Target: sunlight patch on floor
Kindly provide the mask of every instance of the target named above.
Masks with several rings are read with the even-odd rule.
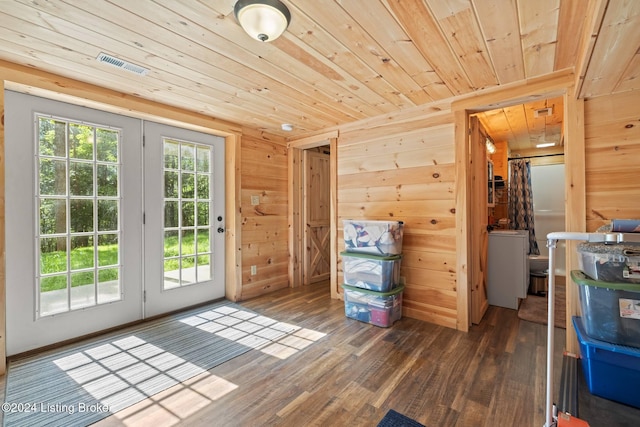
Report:
[[[305,348],[326,335],[326,334],[276,320],[248,311],[236,309],[232,307],[218,307],[180,320],[184,323],[202,330],[253,348],[262,352],[281,359],[285,359]]]

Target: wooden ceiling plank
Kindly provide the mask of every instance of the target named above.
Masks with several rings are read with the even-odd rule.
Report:
[[[286,54],[282,48],[286,38],[291,36],[286,33],[282,38],[269,43],[259,42],[247,36],[229,11],[220,10],[220,5],[211,3],[201,10],[194,8],[201,3],[195,3],[189,9],[180,4],[179,12],[187,16],[193,26],[185,26],[175,11],[163,8],[154,9],[153,19],[159,25],[165,22],[173,22],[175,26],[182,25],[179,34],[207,48],[212,49],[235,61],[249,65],[256,71],[266,74],[275,79],[280,79],[286,74],[286,81],[290,81],[290,87],[309,86],[309,93],[323,92],[327,97],[333,97],[335,102],[350,106],[367,115],[384,113],[398,109],[365,85],[353,79],[346,73],[337,74],[337,67],[333,67],[328,60],[318,57],[314,64],[306,64],[297,58]],[[146,9],[143,3],[124,0],[111,0],[125,9],[140,16],[144,16]],[[173,1],[156,0],[169,8],[177,4]],[[214,26],[210,25],[212,15],[220,17]],[[322,67],[320,72],[317,65],[322,64],[329,67]]]
[[[621,82],[625,73],[637,52],[640,45],[640,1],[611,1],[608,6],[591,58],[588,69],[585,75],[582,94],[586,98],[599,95],[613,93],[615,89]],[[615,67],[609,66],[615,63]]]
[[[170,62],[172,56],[177,57],[180,53],[174,52],[150,38],[137,39],[150,49],[154,48],[153,52],[148,49],[146,56],[150,70],[148,79],[157,78],[156,73],[164,68],[172,70],[170,74],[165,74],[163,79],[171,82],[175,85],[179,85],[184,76],[190,76],[192,81],[183,83],[184,87],[191,89],[195,87],[204,89],[217,88],[228,93],[236,93],[239,89],[230,86],[231,83],[242,81],[242,77],[232,78],[228,72],[210,67],[204,62],[190,59],[191,68],[185,68]],[[100,26],[101,20],[94,21],[94,31],[87,31],[78,25],[59,18],[41,10],[37,13],[27,13],[16,3],[12,3],[2,10],[30,20],[35,25],[45,19],[47,24],[41,25],[47,32],[52,26],[58,32],[71,36],[58,42],[67,50],[82,52],[92,50],[92,46],[82,46],[85,43],[101,44],[106,36],[100,35],[100,30],[109,33],[109,29],[104,29]],[[140,56],[140,48],[112,39],[108,41],[114,48],[108,52],[118,52],[118,56],[135,63],[141,63],[135,59]],[[308,116],[332,118],[333,123],[344,119],[344,115],[338,116],[335,109],[330,113],[309,108],[310,103],[303,100],[295,100],[296,104],[290,111],[305,112]],[[254,87],[246,86],[239,88],[248,92],[258,93],[262,86]],[[82,14],[63,11],[65,16],[71,15],[72,19],[82,19]],[[26,34],[33,35],[38,33],[38,26],[31,27]],[[268,105],[273,103],[267,96],[262,96],[261,102]],[[55,32],[49,32],[43,38],[48,40],[57,36]],[[126,36],[128,30],[122,28],[119,34]],[[79,45],[74,44],[75,40],[83,38]],[[97,55],[100,50],[97,46],[93,52]],[[244,66],[244,74],[248,74],[249,69]],[[26,26],[24,22],[20,25],[21,29]],[[218,76],[215,80],[210,75]],[[296,93],[290,90],[286,93]],[[185,62],[188,57],[184,54]],[[5,21],[10,18],[5,17]]]
[[[343,11],[337,12],[333,9],[341,7],[337,4],[332,4],[330,8],[323,2],[300,2],[295,5],[296,18],[298,22],[297,27],[291,24],[296,34],[300,34],[303,41],[310,44],[312,48],[338,64],[343,68],[352,72],[354,65],[363,64],[367,69],[366,81],[375,85],[377,80],[382,80],[398,94],[403,94],[412,101],[412,106],[432,101],[431,97],[407,73],[349,14]],[[328,37],[304,37],[305,33],[312,36],[314,27],[317,30],[321,29]],[[339,45],[338,49],[332,44],[326,43],[335,39]],[[352,52],[348,55],[344,55],[348,51]],[[386,25],[383,21],[380,25]],[[332,31],[330,36],[328,30]]]
[[[514,135],[515,140],[509,140],[508,143],[511,150],[518,150],[524,147],[527,147],[530,142],[530,137],[529,132],[521,132],[520,129],[528,129],[528,125],[525,108],[525,104],[521,104],[505,108],[505,114],[510,128]]]
[[[449,97],[453,94],[439,77],[389,11],[380,0],[337,0],[341,6],[382,48],[384,52],[388,55],[414,79],[430,97],[432,101]]]
[[[640,48],[638,52],[634,55],[628,66],[623,73],[618,84],[615,86],[614,91],[617,92],[631,91],[632,90],[640,89]]]
[[[144,77],[132,75],[124,71],[119,71],[109,66],[97,63],[93,54],[86,55],[80,51],[86,51],[88,46],[41,27],[31,28],[27,22],[22,21],[21,26],[26,32],[17,34],[5,29],[0,29],[4,41],[3,46],[6,52],[14,52],[13,58],[20,58],[28,50],[32,61],[39,58],[42,63],[57,63],[65,75],[107,87],[114,90],[122,90],[137,96],[141,96],[171,105],[175,105],[177,97],[183,97],[185,106],[192,105],[195,99],[221,105],[227,104],[226,108],[219,111],[225,119],[229,112],[229,104],[236,108],[238,113],[243,112],[238,107],[255,111],[255,115],[274,116],[274,104],[266,99],[254,96],[250,93],[231,90],[224,91],[182,78],[178,75],[168,74],[157,70]],[[279,111],[287,119],[305,121],[300,111],[283,106]],[[311,115],[311,119],[306,120],[311,131],[323,125],[322,121]],[[39,46],[41,50],[37,51],[21,44],[39,36],[37,43],[31,43]],[[82,63],[89,64],[90,75],[77,66]],[[194,86],[203,86],[195,97],[192,92]],[[71,62],[63,57],[63,52],[74,51],[68,55]],[[7,21],[11,21],[14,17],[7,15],[0,15]],[[163,94],[171,94],[171,100],[165,99]],[[281,117],[276,124],[278,128],[282,121]],[[174,84],[164,83],[170,81]]]
[[[484,36],[497,78],[501,85],[525,79],[524,62],[520,39],[520,33],[517,10],[515,0],[497,0],[489,2],[478,0],[471,0],[480,23],[480,27]]]
[[[518,0],[518,12],[522,46],[524,57],[525,76],[528,78],[543,75],[554,71],[554,59],[556,50],[558,17],[559,17],[560,0]]]
[[[581,35],[585,30],[589,2],[580,0],[578,1],[560,1],[560,7],[557,28],[557,41],[554,61],[554,69],[555,71],[575,66],[577,62],[581,40],[577,35]]]
[[[423,2],[403,2],[399,0],[385,0],[388,6],[418,49],[449,88],[454,95],[472,92],[473,88],[464,71],[458,62],[454,53],[450,48],[449,44],[429,10]]]
[[[248,69],[238,75],[242,76],[256,74],[265,75],[269,80],[264,87],[269,88],[274,81],[281,86],[276,89],[285,97],[287,93],[300,94],[304,103],[313,105],[318,98],[338,110],[352,109],[348,114],[354,119],[366,115],[379,113],[395,109],[391,107],[384,108],[385,100],[365,88],[356,95],[344,90],[346,85],[327,78],[315,70],[311,70],[295,59],[282,53],[269,44],[260,43],[248,37],[231,18],[218,19],[215,26],[207,26],[212,16],[218,16],[219,12],[208,9],[198,3],[192,3],[192,7],[199,5],[201,9],[184,8],[181,4],[172,1],[162,3],[166,7],[179,6],[175,11],[157,5],[153,14],[144,18],[153,20],[153,24],[177,29],[170,40],[162,41],[169,46],[178,38],[185,38],[187,44],[214,62],[221,63],[232,62],[246,66]],[[123,2],[113,0],[134,15],[144,14],[146,9],[142,2]],[[239,40],[257,52],[251,52],[237,46],[222,35],[233,34],[232,29],[236,31]],[[276,60],[271,62],[267,60],[267,51],[281,53]],[[190,15],[182,20],[180,13]],[[267,92],[266,95],[272,103],[273,99]],[[264,54],[259,53],[260,48],[265,50]],[[208,27],[219,32],[211,32]],[[370,96],[367,101],[362,96]],[[191,20],[198,19],[203,22]]]
[[[256,92],[273,86],[276,81],[279,86],[278,90],[283,92],[285,96],[298,94],[299,98],[302,102],[312,106],[319,103],[313,101],[320,99],[329,102],[335,102],[335,111],[348,109],[348,102],[342,103],[334,98],[329,97],[315,87],[305,82],[301,79],[281,70],[276,70],[277,76],[270,75],[270,77],[263,73],[256,73],[256,70],[270,69],[270,66],[254,56],[255,65],[249,61],[245,64],[208,49],[203,51],[201,46],[188,40],[183,40],[182,43],[186,43],[186,50],[206,58],[212,63],[225,65],[232,68],[244,67],[244,71],[236,73],[240,76],[265,76],[264,84],[257,87]],[[179,50],[178,41],[184,39],[183,35],[173,37],[170,41],[159,39],[155,45],[166,45],[149,52],[144,56],[149,58],[161,55],[164,50],[172,53],[173,61],[183,59],[188,65],[187,57]],[[134,15],[129,14],[119,9],[103,9],[100,14],[127,27],[136,28],[140,27],[139,18]],[[186,26],[188,30],[181,28],[184,32],[197,33],[203,40],[209,38],[216,40],[219,36],[197,27],[196,25]],[[129,35],[126,40],[132,44],[145,46],[149,41],[145,35],[129,31]],[[363,117],[368,113],[362,113],[361,102],[355,106],[345,113],[354,118]],[[148,33],[165,33],[164,28],[156,28],[150,22],[147,27]],[[123,33],[127,34],[126,28],[122,27],[111,28],[110,33],[120,34],[121,28]],[[267,90],[263,92],[266,99],[272,102],[272,97]],[[171,19],[176,20],[176,14],[170,14]],[[328,115],[329,107],[323,112]],[[86,3],[78,6],[89,7]],[[219,42],[228,45],[229,41]],[[163,9],[156,5],[156,10]],[[302,95],[305,90],[307,95]],[[181,24],[178,22],[173,26]]]
[[[449,40],[452,49],[456,55],[469,80],[475,89],[480,89],[497,85],[498,81],[496,77],[487,51],[487,47],[477,22],[470,0],[460,0],[448,2],[443,2],[439,0],[427,0],[428,5],[442,30]]]
[[[515,140],[515,135],[512,128],[509,124],[507,117],[505,113],[505,109],[504,108],[478,113],[476,113],[483,126],[491,138],[496,142],[505,142]]]

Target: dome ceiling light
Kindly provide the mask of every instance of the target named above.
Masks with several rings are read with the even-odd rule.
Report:
[[[278,0],[238,0],[234,7],[234,15],[242,27],[248,35],[257,40],[264,42],[271,42],[280,36],[286,29],[290,23],[291,17],[289,10],[283,3]]]

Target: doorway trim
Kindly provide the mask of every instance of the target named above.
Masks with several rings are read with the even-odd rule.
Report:
[[[289,254],[290,258],[288,275],[290,287],[298,287],[303,285],[304,246],[304,229],[303,206],[304,202],[303,191],[303,158],[304,150],[326,145],[330,145],[330,217],[331,221],[330,232],[330,275],[331,297],[335,299],[339,297],[337,278],[337,152],[338,130],[292,141],[287,144],[288,168],[288,190]]]
[[[564,129],[565,189],[565,231],[584,231],[586,227],[584,152],[584,99],[577,99],[576,90],[576,76],[572,70],[568,69],[520,83],[489,90],[456,100],[452,104],[455,126],[458,192],[456,202],[458,228],[457,243],[459,250],[457,261],[458,299],[458,319],[459,329],[470,326],[471,290],[471,277],[481,272],[472,272],[471,256],[482,248],[476,248],[471,246],[472,224],[470,200],[470,162],[468,134],[469,115],[483,111],[487,111],[514,105],[523,104],[545,97],[564,96]],[[567,286],[567,318],[577,313],[577,295],[573,287]],[[573,245],[567,244],[567,270],[577,267],[577,259]],[[567,351],[578,352],[576,335],[568,330],[566,340]]]

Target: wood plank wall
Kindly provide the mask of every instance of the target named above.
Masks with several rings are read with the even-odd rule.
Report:
[[[625,218],[640,218],[640,187],[638,183],[640,175],[640,102],[640,89],[638,90],[585,100],[585,154],[587,231],[594,231],[600,226],[610,223],[610,219]]]
[[[240,299],[245,300],[249,298],[289,286],[288,277],[288,265],[289,261],[288,246],[287,189],[287,148],[284,139],[267,135],[251,129],[243,129],[240,166],[241,174],[241,217],[242,287]],[[259,205],[252,205],[251,196],[258,196]],[[251,265],[256,265],[256,275],[251,275]]]
[[[405,282],[403,315],[454,328],[457,320],[455,176],[456,177],[453,115],[448,111],[440,111],[430,116],[426,115],[408,120],[377,124],[366,128],[341,130],[337,150],[337,180],[338,248],[344,248],[342,219],[404,220],[403,256],[400,273]],[[342,279],[342,265],[338,258],[339,283]]]

